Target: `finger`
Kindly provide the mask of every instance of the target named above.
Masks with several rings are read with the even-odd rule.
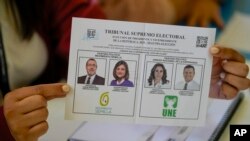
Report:
[[[23,116],[24,120],[23,119],[23,124],[30,128],[42,122],[47,120],[48,116],[48,109],[46,108],[42,108],[35,110],[31,112],[27,113]]]
[[[223,80],[219,80],[216,84],[212,84],[212,87],[211,85],[210,90],[209,97],[213,98],[224,99],[231,99],[237,95],[238,91],[238,89],[232,86],[227,83],[222,81]]]
[[[210,48],[210,50],[211,54],[215,57],[218,57],[225,60],[229,60],[236,61],[240,62],[245,63],[245,59],[240,53],[233,49],[229,48],[221,47],[217,45],[216,45]]]
[[[221,74],[224,74],[220,77],[222,78],[224,82],[226,82],[232,86],[238,89],[239,90],[244,90],[250,87],[249,86],[250,81],[249,83],[250,80],[246,78],[239,77],[231,74],[223,73]]]
[[[209,20],[206,18],[202,18],[204,19],[201,19],[200,23],[201,27],[208,27],[209,25]]]
[[[247,76],[249,72],[249,68],[248,65],[233,61],[223,61],[223,63],[222,63],[224,71],[225,71],[234,75],[236,75],[240,77],[245,77]]]
[[[196,14],[193,15],[189,17],[191,18],[187,21],[187,25],[190,26],[195,26],[196,24],[197,19],[198,15]]]
[[[29,140],[31,141],[36,140],[41,136],[47,132],[48,128],[49,127],[47,122],[45,121],[41,122],[40,123],[36,125],[31,128],[30,127],[29,134],[31,139]]]
[[[32,86],[28,87],[24,87],[19,89],[14,90],[11,94],[16,96],[14,96],[18,101],[30,96],[35,95],[41,95],[45,97],[48,100],[58,97],[62,97],[66,95],[66,93],[68,93],[70,89],[69,85],[60,83],[55,83],[57,84],[45,84]]]
[[[220,91],[221,94],[219,95],[224,95],[226,99],[232,99],[233,98],[237,95],[238,91],[235,87],[233,87],[230,85],[226,83],[222,83],[221,88],[221,93]]]
[[[10,122],[8,123],[10,126],[13,132],[14,130],[16,133],[20,133],[20,131],[25,131],[23,130],[29,129],[37,124],[38,124],[43,121],[47,120],[48,116],[48,109],[46,108],[40,108],[42,109],[38,109],[33,111],[32,112],[20,115],[17,115],[14,120],[14,122]]]
[[[19,102],[17,108],[21,107],[20,108],[20,110],[19,108],[20,113],[25,114],[35,110],[38,109],[45,107],[47,107],[47,101],[43,96],[39,95],[33,95],[28,97],[27,97]]]
[[[224,27],[224,22],[220,15],[221,14],[215,13],[213,17],[213,19],[216,25],[221,29],[225,28]]]

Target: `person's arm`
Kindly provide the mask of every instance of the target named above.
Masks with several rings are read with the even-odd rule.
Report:
[[[223,47],[218,45],[216,45],[210,49],[210,51],[213,56],[212,76],[211,80],[210,91],[210,97],[215,98],[231,99],[235,97],[238,93],[240,90],[244,90],[245,89],[250,88],[250,81],[247,77],[247,76],[249,72],[249,68],[247,64],[245,64],[245,58],[239,53],[235,50],[230,48]]]
[[[4,116],[3,109],[2,105],[0,108],[0,137],[1,141],[14,141],[14,139],[11,134],[8,126],[6,122],[6,120]]]

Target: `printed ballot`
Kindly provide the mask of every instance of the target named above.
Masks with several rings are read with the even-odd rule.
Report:
[[[87,121],[115,122],[126,123],[133,123],[163,125],[199,126],[204,125],[206,116],[212,64],[212,57],[209,53],[209,48],[214,44],[215,36],[215,28],[204,28],[156,24],[102,20],[82,18],[73,18],[72,27],[69,64],[68,76],[67,83],[72,87],[72,91],[68,94],[66,100],[65,119],[75,119]]]

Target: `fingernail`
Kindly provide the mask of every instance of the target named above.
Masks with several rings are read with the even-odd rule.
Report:
[[[62,88],[63,92],[68,93],[70,90],[70,86],[66,84],[62,86]]]
[[[228,62],[227,61],[227,60],[226,59],[222,61],[222,65],[223,65]]]
[[[221,86],[222,84],[222,80],[219,80],[217,83],[217,85]]]
[[[220,73],[220,78],[223,79],[225,78],[225,73],[223,72]]]
[[[211,48],[211,53],[214,54],[220,53],[218,52],[220,51],[219,48],[215,47],[214,47]]]

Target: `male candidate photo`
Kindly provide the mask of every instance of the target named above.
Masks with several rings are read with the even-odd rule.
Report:
[[[97,63],[95,59],[93,58],[89,58],[91,59],[88,59],[86,63],[86,67],[87,75],[82,76],[78,77],[78,81],[77,82],[81,84],[87,84],[100,85],[104,85],[105,81],[106,80],[102,77],[97,75],[96,73],[97,67]]]
[[[193,81],[193,79],[195,75],[195,70],[194,66],[190,65],[186,65],[183,70],[183,73],[184,81],[179,82],[175,85],[175,89],[190,90],[199,90],[200,88],[199,82],[198,84],[194,79]]]

